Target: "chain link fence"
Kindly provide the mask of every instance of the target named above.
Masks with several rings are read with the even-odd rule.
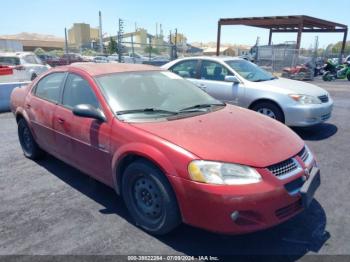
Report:
[[[317,48],[301,49],[299,50],[290,45],[273,45],[269,46],[254,46],[251,51],[253,62],[266,70],[285,77],[298,80],[313,80],[315,76],[322,74],[322,69],[327,60],[331,58],[334,59],[338,59],[340,55],[339,53],[332,53],[325,51],[319,52]]]

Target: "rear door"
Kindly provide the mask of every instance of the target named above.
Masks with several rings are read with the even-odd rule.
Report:
[[[53,121],[55,114],[57,104],[60,98],[60,93],[66,74],[65,72],[56,72],[47,75],[39,81],[33,89],[32,94],[27,97],[25,103],[25,107],[32,125],[34,135],[36,138],[36,140],[40,147],[49,152],[56,151],[57,149],[55,143],[55,135],[53,129]]]
[[[199,68],[198,59],[190,59],[192,60],[188,60],[180,61],[168,69],[182,77],[187,79],[193,83],[197,84],[196,83],[196,79],[198,78],[199,72]]]
[[[111,168],[110,141],[109,137],[111,129],[110,122],[102,122],[94,119],[75,116],[72,111],[75,106],[81,104],[87,104],[91,105],[99,110],[103,111],[95,93],[88,80],[82,76],[74,73],[70,73],[67,78],[62,95],[62,99],[61,103],[58,107],[54,124],[56,132],[56,141],[60,145],[61,153],[67,161],[81,170],[90,175],[95,177],[100,180],[108,182],[111,178],[110,172]]]

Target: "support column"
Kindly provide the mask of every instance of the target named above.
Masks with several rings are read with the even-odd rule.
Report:
[[[268,45],[271,46],[272,42],[272,29],[270,29],[269,36],[269,40]]]
[[[216,56],[219,56],[220,54],[220,49],[221,33],[221,26],[220,21],[218,21],[218,25],[217,38],[217,43]]]
[[[342,45],[340,56],[341,60],[343,58],[345,49],[346,42],[347,38],[348,29],[347,27],[344,31],[344,33]]]
[[[300,23],[299,26],[297,36],[297,40],[296,49],[299,50],[300,48],[301,43],[301,39],[303,27],[303,23]]]

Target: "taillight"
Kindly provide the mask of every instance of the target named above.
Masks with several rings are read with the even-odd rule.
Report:
[[[13,69],[11,67],[7,66],[0,65],[0,75],[12,75],[13,73]]]

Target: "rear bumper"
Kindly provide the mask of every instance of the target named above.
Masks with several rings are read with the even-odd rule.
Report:
[[[261,230],[272,227],[281,223],[300,213],[303,209],[300,194],[290,195],[283,185],[277,186],[267,182],[263,182],[256,184],[241,186],[221,186],[198,183],[177,177],[172,177],[170,180],[175,189],[182,214],[185,223],[214,232],[229,234],[243,234]],[[234,214],[237,210],[239,214],[238,218],[234,219]],[[305,173],[302,173],[295,176],[293,179],[299,178]]]
[[[307,105],[297,105],[299,104],[289,106],[283,109],[285,114],[285,124],[289,126],[310,126],[318,124],[323,122],[327,120],[331,117],[333,106],[333,102],[331,98],[327,103]]]

